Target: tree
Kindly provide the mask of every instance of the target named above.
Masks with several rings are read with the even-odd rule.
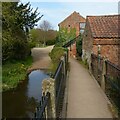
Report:
[[[46,45],[51,45],[55,44],[56,37],[57,35],[57,31],[53,30],[44,31],[40,29],[32,29],[30,32],[30,37],[32,42],[38,45],[39,43],[39,45],[44,44],[44,33],[46,36],[45,37]]]
[[[25,5],[21,3],[15,2],[3,2],[2,5],[2,24],[3,28],[2,33],[3,31],[2,38],[2,42],[3,46],[2,47],[3,57],[3,61],[9,59],[14,59],[12,58],[18,59],[22,59],[26,57],[30,51],[29,45],[28,42],[28,36],[29,30],[33,28],[36,24],[36,22],[37,22],[41,19],[42,15],[39,17],[38,18],[39,13],[37,13],[37,8],[34,12],[32,9],[30,3],[25,4]]]
[[[47,36],[48,32],[48,30],[52,30],[53,28],[51,24],[49,24],[51,23],[45,20],[43,21],[42,22],[39,26],[39,30],[40,28],[43,32],[41,40],[42,38],[44,42],[43,46],[44,45],[45,47],[46,43],[48,34]]]
[[[67,41],[71,40],[76,37],[76,29],[75,28],[71,28],[68,32],[68,29],[66,28],[61,28],[58,33],[57,46],[61,46],[67,42]]]

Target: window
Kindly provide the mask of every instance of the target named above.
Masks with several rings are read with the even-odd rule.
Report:
[[[70,25],[67,26],[70,27]]]
[[[84,33],[84,29],[81,29],[80,32],[82,35]]]
[[[80,29],[84,29],[85,27],[85,23],[80,23]]]
[[[83,22],[84,23],[80,23],[80,33],[83,34],[84,32],[85,27],[85,23]]]

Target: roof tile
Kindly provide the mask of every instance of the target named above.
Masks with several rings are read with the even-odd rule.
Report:
[[[87,17],[88,21],[89,22],[93,37],[102,38],[116,38],[120,37],[119,31],[120,29],[120,15],[110,15],[106,16],[89,16]]]

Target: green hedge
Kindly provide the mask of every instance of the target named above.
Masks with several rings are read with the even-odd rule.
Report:
[[[66,50],[65,48],[61,47],[54,47],[50,53],[49,54],[50,57],[52,61],[52,67],[51,65],[52,73],[54,73],[59,63],[61,58],[64,54]]]
[[[46,41],[46,45],[49,46],[50,45],[54,45],[56,41],[55,39],[51,40]]]

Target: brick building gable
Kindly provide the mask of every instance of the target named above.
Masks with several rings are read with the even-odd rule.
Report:
[[[78,13],[79,12],[74,11],[73,13],[66,18],[60,23],[58,25],[60,30],[60,28],[68,28],[68,30],[69,32],[71,28],[75,28],[76,30],[76,35],[77,37],[80,33],[80,23],[85,23],[86,21],[87,20]]]
[[[69,23],[67,24],[72,23],[68,21],[72,21],[73,23],[73,21],[80,22],[85,22],[85,18],[81,16],[78,12],[74,11],[73,13],[66,18],[60,23],[57,25],[59,26],[63,24],[68,22]]]

